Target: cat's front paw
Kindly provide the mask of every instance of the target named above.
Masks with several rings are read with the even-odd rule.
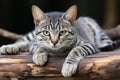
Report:
[[[36,65],[43,66],[47,61],[47,54],[38,50],[39,51],[36,51],[33,55],[33,61]]]
[[[76,73],[77,67],[79,65],[75,64],[70,64],[66,62],[63,64],[62,72],[61,70],[61,72],[64,77],[70,77],[74,74]]]
[[[10,55],[15,54],[19,52],[19,49],[14,45],[4,45],[0,47],[0,54],[4,54],[2,55],[7,54],[12,54]]]

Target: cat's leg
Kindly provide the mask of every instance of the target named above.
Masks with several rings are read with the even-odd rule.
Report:
[[[73,73],[74,75],[76,71],[80,60],[84,58],[85,56],[94,54],[99,52],[99,50],[97,50],[97,48],[91,44],[87,43],[89,44],[86,44],[82,46],[78,46],[72,49],[71,52],[70,52],[65,60],[64,64],[63,65],[62,71],[61,71],[63,76],[65,77],[69,77],[73,75]]]
[[[29,47],[29,51],[33,54],[32,60],[33,58],[33,62],[37,65],[42,66],[47,62],[47,57],[48,59],[47,54],[47,52],[42,48],[39,46],[37,45],[39,44],[33,44]]]
[[[28,50],[27,49],[27,44],[29,43],[23,42],[17,42],[17,43],[6,45],[1,46],[0,49],[0,54],[4,55],[11,54],[12,55],[13,54],[17,54],[19,52]]]

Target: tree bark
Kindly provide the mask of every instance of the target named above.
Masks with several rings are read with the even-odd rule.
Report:
[[[120,25],[119,25],[114,28],[108,30],[104,30],[109,37],[113,40],[120,39]]]
[[[22,38],[24,36],[19,34],[18,34],[5,30],[0,28],[0,36],[11,39],[15,41],[18,39]]]
[[[117,12],[118,14],[117,9],[117,0],[105,0],[105,10],[104,23],[104,29],[111,29],[112,28],[117,24],[118,20],[118,16]]]
[[[48,61],[45,66],[41,67],[40,66],[36,66],[32,61],[32,55],[30,53],[24,52],[26,53],[21,53],[18,55],[1,55],[0,58],[0,77],[3,78],[23,78],[28,80],[34,78],[40,78],[38,79],[46,78],[50,78],[50,77],[54,78],[58,77],[59,78],[63,78],[61,74],[61,70],[65,57],[60,57],[54,58],[56,57],[50,57]],[[78,69],[76,74],[72,76],[72,79],[75,80],[73,79],[77,80],[77,78],[82,79],[91,79],[95,78],[100,79],[98,78],[103,79],[120,78],[120,50],[115,50],[117,51],[108,52],[104,52],[89,56],[80,61]]]

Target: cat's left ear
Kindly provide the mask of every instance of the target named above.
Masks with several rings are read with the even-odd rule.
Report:
[[[77,13],[77,7],[78,6],[74,5],[72,6],[64,13],[63,18],[71,22],[72,25],[76,19]]]
[[[45,14],[40,8],[35,5],[33,5],[32,8],[32,13],[35,25],[38,26],[38,24],[44,22],[46,19],[47,21],[47,17],[48,18]]]

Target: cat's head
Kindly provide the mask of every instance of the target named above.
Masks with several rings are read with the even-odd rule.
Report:
[[[59,15],[54,13],[49,14],[51,15],[48,14],[48,15],[43,12],[40,8],[34,5],[32,7],[32,12],[35,25],[36,29],[36,36],[40,43],[42,43],[42,47],[43,46],[50,48],[56,48],[54,49],[62,48],[67,46],[69,47],[73,42],[75,38],[74,33],[74,27],[73,27],[75,19],[76,19],[77,11],[77,7],[74,5],[68,9],[65,13],[59,13]]]

